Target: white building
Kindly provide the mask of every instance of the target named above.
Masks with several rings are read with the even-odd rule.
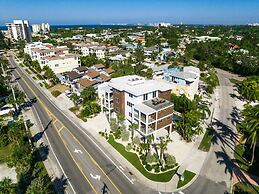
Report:
[[[170,132],[172,128],[172,124],[173,104],[169,101],[171,97],[171,91],[172,87],[171,84],[154,80],[146,80],[145,78],[135,75],[130,75],[111,79],[111,81],[103,83],[98,86],[98,95],[101,104],[102,110],[108,113],[108,117],[115,117],[116,114],[120,114],[124,115],[128,125],[131,123],[138,123],[138,132],[143,136],[147,136],[161,130],[165,129]]]
[[[12,40],[17,40],[15,41],[22,40],[26,40],[26,42],[31,42],[32,40],[31,34],[30,25],[28,20],[13,20],[13,23],[7,23],[6,25],[8,29],[8,32]]]
[[[195,38],[194,36],[194,41],[200,42],[213,41],[218,41],[222,39],[219,37],[205,36],[196,36]]]
[[[36,34],[41,32],[44,33],[51,31],[50,30],[50,25],[47,23],[42,23],[40,24],[33,24],[32,27],[32,32]]]
[[[186,66],[181,69],[177,68],[173,68],[164,70],[164,74],[161,76],[157,76],[156,79],[162,78],[164,80],[172,84],[173,87],[172,92],[173,93],[177,95],[185,94],[187,98],[193,99],[195,94],[197,94],[199,85],[200,72],[199,68],[191,66]]]
[[[59,73],[63,73],[68,71],[72,71],[75,68],[79,67],[81,63],[80,62],[80,57],[79,55],[71,54],[70,55],[69,50],[70,49],[65,46],[63,46],[53,47],[53,45],[39,42],[34,42],[30,44],[25,45],[24,52],[30,55],[32,59],[33,60],[37,60],[42,68],[46,65],[50,67],[56,74]]]
[[[79,67],[80,65],[80,55],[70,54],[66,54],[68,55],[51,56],[47,57],[44,58],[46,64],[44,65],[47,65],[53,70],[55,74],[61,73],[68,72],[72,71],[73,69]]]
[[[97,58],[101,59],[105,58],[106,49],[107,48],[103,46],[99,46],[99,44],[97,43],[92,43],[90,44],[76,44],[74,45],[77,50],[81,51],[81,52],[83,56],[87,56],[91,54],[95,54]]]

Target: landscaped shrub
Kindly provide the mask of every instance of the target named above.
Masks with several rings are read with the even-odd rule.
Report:
[[[44,81],[45,82],[43,82],[46,89],[48,89],[52,86],[51,85]]]
[[[43,87],[43,84],[41,83],[38,84],[42,87]]]
[[[148,164],[144,167],[149,171],[152,171],[152,166]]]
[[[120,139],[121,137],[121,130],[119,129],[117,129],[114,134],[115,139]]]
[[[123,130],[121,134],[122,141],[128,141],[129,139],[130,133],[128,131],[124,130]]]
[[[39,74],[36,75],[39,80],[44,80],[43,76]]]
[[[125,150],[129,152],[132,148],[132,145],[130,144],[128,144],[125,149]]]
[[[51,94],[55,97],[59,96],[61,93],[60,91],[56,90],[54,91],[52,91]]]
[[[167,153],[165,153],[164,156],[166,165],[170,166],[174,166],[176,164],[176,160],[175,157]]]
[[[136,135],[133,139],[133,144],[139,145],[141,141],[139,137],[137,136]]]

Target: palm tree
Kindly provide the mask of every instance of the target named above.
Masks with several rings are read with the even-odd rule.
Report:
[[[163,160],[164,151],[168,150],[167,149],[168,143],[172,141],[169,137],[167,138],[163,138],[165,137],[161,138],[160,139],[160,144],[159,142],[158,146],[160,150],[160,155],[159,157],[161,165],[163,165],[163,164],[164,158]]]
[[[251,141],[252,152],[252,156],[251,160],[250,165],[252,165],[254,161],[254,155],[256,147],[256,145],[259,140],[259,105],[254,106],[248,105],[246,105],[244,110],[242,112],[242,116],[243,114],[244,118],[240,125],[239,129],[241,130],[243,140]]]
[[[73,102],[75,105],[76,103],[79,99],[80,98],[77,94],[73,93],[74,94],[71,94],[70,98]]]
[[[118,114],[117,117],[119,125],[122,126],[125,120],[125,116],[121,114]]]
[[[138,129],[139,127],[137,123],[132,123],[129,127],[131,130],[131,137],[132,141],[134,137],[134,131]]]

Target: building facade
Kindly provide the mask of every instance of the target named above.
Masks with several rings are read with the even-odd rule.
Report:
[[[24,51],[25,53],[29,54],[32,60],[37,60],[42,68],[46,65],[50,67],[54,72],[55,74],[60,73],[71,71],[75,68],[79,67],[81,64],[80,60],[80,56],[76,54],[70,54],[69,52],[69,48],[65,46],[61,46],[55,47],[53,45],[39,42],[34,42],[30,44],[26,44]]]
[[[10,36],[12,40],[16,41],[21,40],[25,40],[25,41],[30,43],[32,40],[31,32],[30,27],[29,21],[27,20],[13,20],[13,23],[7,23],[6,25],[8,29],[8,33]]]
[[[188,98],[193,99],[195,95],[196,93],[197,95],[199,85],[200,71],[198,68],[191,66],[186,66],[181,69],[177,68],[166,69],[164,72],[163,76],[163,80],[164,80],[172,84],[173,86],[172,93],[176,94],[177,95],[185,94]]]
[[[98,94],[100,101],[101,106],[103,111],[107,112],[108,118],[114,117],[118,114],[124,115],[127,124],[136,123],[139,125],[137,130],[141,136],[147,136],[153,133],[156,137],[156,132],[164,129],[170,132],[172,131],[172,125],[173,105],[170,101],[171,97],[171,90],[172,88],[170,84],[153,80],[147,80],[142,77],[134,75],[111,79],[111,82],[106,82],[98,86]]]
[[[50,30],[50,25],[47,23],[42,23],[40,24],[33,24],[32,27],[32,32],[36,34],[41,32],[44,33],[51,31]]]

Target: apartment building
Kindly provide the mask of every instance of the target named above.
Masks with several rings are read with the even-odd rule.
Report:
[[[81,64],[80,60],[80,56],[75,54],[70,54],[69,52],[69,48],[65,47],[67,46],[62,46],[54,47],[50,44],[47,44],[39,42],[33,42],[35,43],[27,44],[25,47],[24,52],[30,55],[32,59],[33,60],[37,60],[42,68],[46,65],[50,67],[54,72],[55,74],[60,73],[71,71],[75,68],[79,67]]]
[[[156,132],[163,130],[168,130],[166,131],[171,132],[172,128],[173,103],[170,103],[172,86],[167,83],[154,80],[146,80],[145,78],[135,75],[129,75],[131,76],[126,76],[112,79],[108,82],[103,83],[98,86],[98,95],[102,109],[106,113],[109,118],[114,117],[118,114],[124,115],[128,126],[131,123],[137,123],[139,127],[137,131],[138,131],[141,136],[147,136],[153,133],[156,137]]]
[[[31,34],[30,25],[28,20],[13,20],[13,23],[7,23],[6,25],[8,29],[8,33],[11,39],[16,41],[21,40],[25,40],[27,42],[31,42],[32,40]]]
[[[101,59],[105,58],[106,48],[107,47],[101,46],[97,43],[92,43],[90,44],[76,44],[74,45],[77,50],[81,51],[81,52],[83,56],[87,56],[93,54],[95,54],[97,58]]]
[[[50,30],[50,25],[47,23],[42,23],[40,24],[33,24],[32,27],[32,32],[36,34],[41,32],[44,33],[51,31]]]
[[[54,72],[56,74],[61,73],[68,72],[80,66],[80,55],[72,54],[68,54],[66,55],[62,55],[54,56],[44,57],[44,59],[45,65],[49,66]]]

